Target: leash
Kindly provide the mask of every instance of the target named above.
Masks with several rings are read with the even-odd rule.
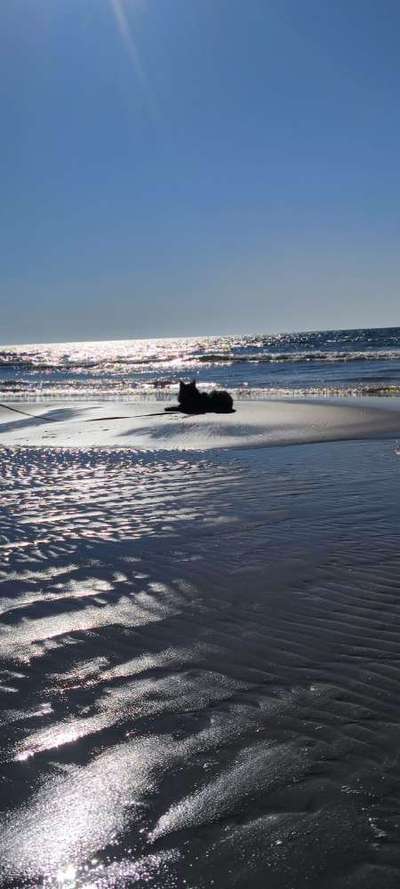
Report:
[[[31,418],[36,419],[36,417],[20,409],[15,408],[11,407],[10,406],[3,403],[0,403],[0,408],[3,408],[10,411],[23,415]]]
[[[88,422],[97,422],[114,420],[119,419],[130,419],[151,417],[160,416],[165,416],[165,411],[150,414],[122,416],[106,417],[92,418],[85,421]],[[0,407],[23,416],[25,416],[35,420],[41,420],[41,416],[33,415],[27,412],[0,402]],[[46,422],[57,422],[56,418],[50,417],[52,418],[47,418]],[[179,407],[173,410],[179,411]]]
[[[121,419],[131,419],[152,417],[161,416],[165,416],[166,411],[165,410],[161,412],[143,414],[143,415],[114,416],[110,417],[106,417],[91,418],[85,421],[87,422],[94,422],[107,421]],[[172,410],[180,411],[179,407]]]
[[[27,412],[20,409],[15,408],[3,403],[0,403],[0,407],[26,417],[28,417],[37,421],[42,421],[42,415],[33,415]],[[57,418],[51,417],[46,418],[46,422],[58,422]]]

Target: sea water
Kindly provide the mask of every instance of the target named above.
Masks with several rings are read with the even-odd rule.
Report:
[[[148,339],[133,339],[93,342],[17,345],[0,347],[0,395],[4,400],[58,397],[101,398],[134,398],[156,394],[161,398],[174,396],[180,379],[195,378],[198,384],[206,389],[214,386],[228,388],[236,398],[251,397],[330,395],[398,395],[400,391],[400,327],[290,333]]]

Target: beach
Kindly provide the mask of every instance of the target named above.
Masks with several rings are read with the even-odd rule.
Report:
[[[0,838],[1,885],[8,889],[61,886],[67,889],[124,887],[239,887],[388,889],[399,885],[398,831],[399,789],[397,688],[399,682],[398,507],[400,412],[394,401],[366,402],[235,402],[236,414],[189,417],[163,414],[161,402],[10,402],[0,413],[2,511],[1,548],[2,808]]]
[[[231,413],[209,413],[194,415],[165,411],[166,402],[149,398],[143,401],[129,402],[87,402],[53,399],[51,403],[23,402],[7,402],[0,406],[0,444],[11,447],[114,448],[128,448],[141,451],[205,451],[228,448],[251,448],[350,439],[357,440],[400,436],[400,414],[398,399],[314,399],[310,400],[276,399],[253,401],[246,399],[237,402],[235,410]]]
[[[244,2],[120,0],[6,0],[0,4],[2,238],[0,365],[0,889],[400,889],[400,510],[399,124],[398,120],[400,3]]]

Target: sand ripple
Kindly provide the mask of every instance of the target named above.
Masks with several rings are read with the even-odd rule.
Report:
[[[400,680],[400,622],[397,488],[400,464],[389,441],[308,446],[206,457],[195,453],[186,457],[96,450],[6,449],[1,454],[0,688],[2,701],[0,874],[2,887],[85,889],[137,886],[167,887],[244,887],[339,889],[398,889],[400,874],[398,835],[400,796],[398,689]]]

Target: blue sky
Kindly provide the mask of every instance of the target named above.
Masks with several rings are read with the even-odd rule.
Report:
[[[2,0],[0,8],[1,203],[1,342],[12,342],[285,330],[399,324],[400,134],[399,3],[391,0],[246,0]]]

